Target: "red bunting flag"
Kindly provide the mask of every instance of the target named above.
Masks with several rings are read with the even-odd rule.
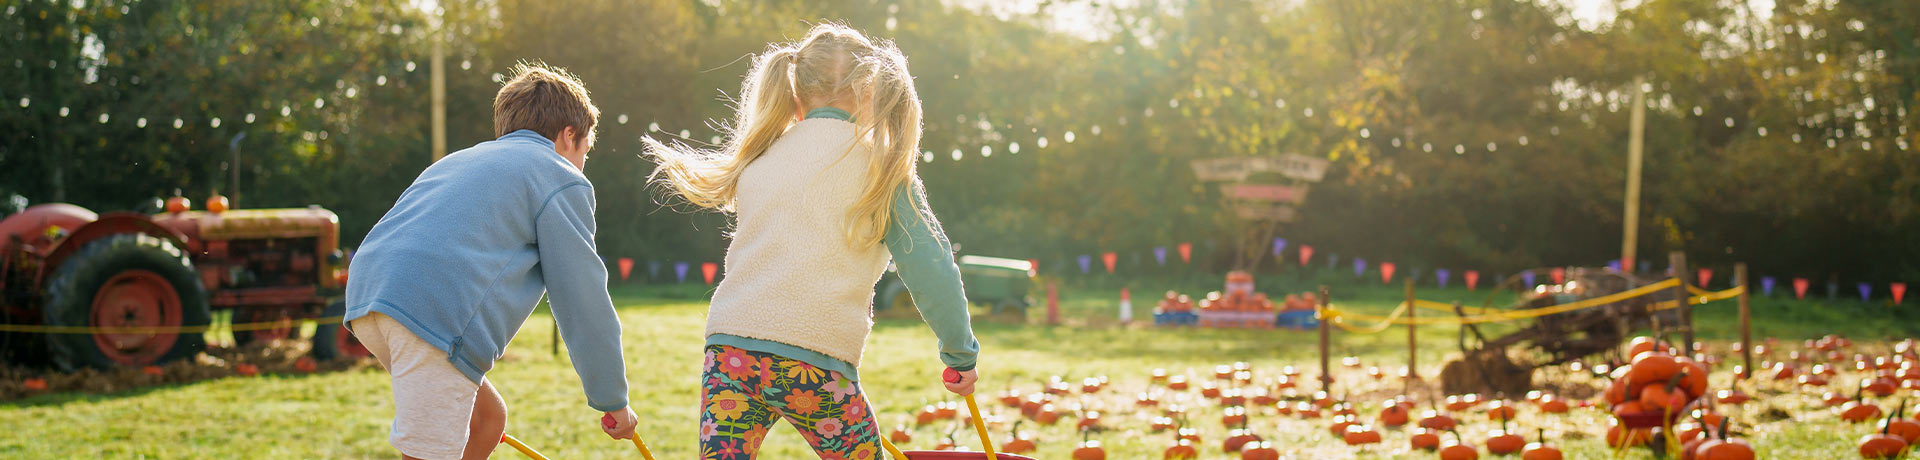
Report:
[[[1102,254],[1102,260],[1106,270],[1109,274],[1113,274],[1115,270],[1115,265],[1117,261],[1117,254],[1114,252],[1107,252]]]
[[[1308,264],[1314,251],[1313,247],[1309,245],[1301,245],[1298,250],[1299,264],[1304,267]]]
[[[1810,285],[1809,279],[1804,278],[1794,278],[1792,281],[1794,291],[1797,299],[1804,300],[1807,291]]]
[[[624,281],[628,279],[634,265],[634,261],[630,258],[622,257],[617,260],[618,268],[621,280]]]
[[[1379,267],[1380,272],[1383,283],[1390,283],[1396,268],[1395,264],[1391,262],[1382,262]]]
[[[1028,259],[1029,264],[1030,262],[1029,276],[1037,276],[1038,270],[1038,259]]]
[[[1556,267],[1551,269],[1550,274],[1555,284],[1564,284],[1566,277],[1566,270],[1562,267]]]
[[[1192,254],[1192,243],[1179,243],[1177,246],[1177,251],[1183,263],[1190,263]]]
[[[1697,270],[1698,286],[1703,287],[1707,286],[1713,277],[1713,270],[1709,268],[1701,268]]]
[[[1906,283],[1902,282],[1897,282],[1893,283],[1890,283],[1890,291],[1895,304],[1901,304],[1907,287]]]
[[[714,284],[715,277],[717,273],[717,263],[711,262],[703,262],[701,266],[702,274],[706,284],[710,285]]]
[[[1464,273],[1464,279],[1470,291],[1475,290],[1481,274],[1475,270],[1469,270]]]

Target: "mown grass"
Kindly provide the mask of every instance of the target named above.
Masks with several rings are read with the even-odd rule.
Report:
[[[140,388],[107,394],[53,393],[0,403],[0,458],[390,458],[385,429],[392,413],[388,382],[378,368],[364,365],[348,371],[314,374],[275,374]],[[1072,431],[1072,405],[1105,412],[1105,430],[1094,434],[1116,459],[1158,458],[1172,436],[1146,430],[1154,410],[1136,410],[1132,402],[1139,391],[1160,391],[1165,404],[1185,404],[1203,435],[1203,458],[1227,458],[1218,447],[1227,430],[1219,421],[1220,407],[1192,392],[1168,392],[1148,386],[1148,372],[1157,367],[1207,380],[1215,364],[1250,362],[1258,382],[1276,376],[1284,365],[1301,368],[1309,378],[1317,373],[1316,333],[1278,330],[1162,329],[1114,322],[1118,283],[1080,282],[1062,292],[1063,327],[1036,324],[1045,313],[1035,310],[1028,325],[981,319],[976,326],[983,348],[983,397],[1010,388],[1031,393],[1056,374],[1072,383],[1091,376],[1109,376],[1112,385],[1099,394],[1066,396],[1060,405],[1071,416],[1056,426],[1022,425],[1039,439],[1037,458],[1063,459],[1080,437]],[[616,298],[623,320],[633,403],[642,416],[641,432],[659,458],[695,458],[698,371],[705,307],[703,286],[619,288]],[[510,432],[554,458],[639,458],[628,444],[607,440],[596,427],[598,414],[587,407],[565,354],[551,355],[551,318],[539,312],[525,326],[506,359],[490,376],[511,406]],[[869,342],[862,382],[884,426],[907,423],[922,404],[953,399],[937,386],[933,337],[909,312],[883,316]],[[1758,403],[1729,411],[1766,458],[1819,459],[1848,457],[1866,427],[1845,424],[1816,404],[1817,391],[1757,383],[1746,390],[1763,395]],[[1755,338],[1781,337],[1780,356],[1804,338],[1843,332],[1861,341],[1861,352],[1884,352],[1884,339],[1915,335],[1914,306],[1894,308],[1856,302],[1759,299],[1754,303]],[[1385,444],[1367,448],[1345,447],[1327,430],[1328,420],[1279,416],[1268,410],[1253,410],[1251,428],[1294,458],[1433,458],[1432,454],[1406,451],[1407,432],[1385,429]],[[1401,392],[1402,384],[1392,378],[1377,382],[1362,375],[1365,365],[1397,370],[1406,360],[1405,328],[1372,335],[1334,334],[1335,357],[1353,355],[1365,362],[1361,369],[1336,369],[1335,393],[1376,398]],[[1514,426],[1525,433],[1540,427],[1573,458],[1613,458],[1600,439],[1608,418],[1598,409],[1578,409],[1572,414],[1550,416],[1526,409]],[[1697,317],[1700,338],[1721,352],[1737,337],[1731,301],[1701,307]],[[1384,312],[1403,294],[1395,288],[1339,284],[1334,291],[1342,306]],[[1455,328],[1422,328],[1419,372],[1431,378],[1455,347]],[[1134,282],[1136,318],[1149,319],[1153,293],[1176,287],[1188,292],[1216,289],[1217,281],[1197,279]],[[798,435],[786,427],[769,436],[761,459],[812,458]],[[944,421],[912,429],[915,439],[907,448],[927,448],[956,425]],[[1485,291],[1422,289],[1422,299],[1478,303]],[[1497,425],[1478,412],[1468,412],[1460,433],[1480,440]],[[1284,293],[1328,280],[1309,278],[1263,282],[1263,291]],[[1591,382],[1586,376],[1553,369],[1536,378],[1576,384]],[[1010,410],[983,398],[987,411],[1010,422]],[[1730,362],[1713,375],[1716,388],[1728,386]],[[1856,382],[1858,374],[1844,371],[1834,384],[1843,388]],[[954,436],[965,447],[979,444],[965,430]],[[494,458],[519,458],[519,454],[503,446]],[[1008,428],[996,426],[996,440],[1006,441]],[[1651,458],[1643,450],[1630,458]]]

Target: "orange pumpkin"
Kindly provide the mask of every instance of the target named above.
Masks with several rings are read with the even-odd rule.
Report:
[[[1344,441],[1349,445],[1355,445],[1376,444],[1382,442],[1382,437],[1380,433],[1372,428],[1362,424],[1356,424],[1348,426],[1342,436]]]
[[[1857,400],[1846,403],[1840,407],[1840,415],[1843,420],[1854,423],[1860,423],[1869,421],[1873,419],[1878,418],[1882,415],[1881,409],[1877,406]]]
[[[1279,454],[1270,442],[1263,441],[1255,443],[1249,443],[1241,452],[1241,460],[1279,460]]]
[[[1409,422],[1410,416],[1408,409],[1392,401],[1387,401],[1384,407],[1377,418],[1382,425],[1393,427],[1403,426]]]
[[[1004,405],[1010,408],[1016,408],[1020,407],[1023,399],[1019,391],[1015,389],[1009,389],[1002,393],[999,399]]]
[[[1490,420],[1505,421],[1510,420],[1517,416],[1517,410],[1513,407],[1509,405],[1503,400],[1495,400],[1489,409],[1488,414]]]
[[[1099,441],[1087,439],[1090,432],[1083,430],[1083,442],[1070,453],[1073,460],[1106,460],[1106,450],[1101,445]]]
[[[1677,387],[1678,382],[1684,378],[1684,374],[1674,376],[1665,384],[1649,385],[1643,389],[1638,401],[1645,409],[1655,412],[1662,412],[1679,411],[1690,401],[1690,397],[1681,389]]]
[[[1668,346],[1660,342],[1653,338],[1645,336],[1639,336],[1630,341],[1627,356],[1631,357],[1639,355],[1640,353],[1658,350],[1662,351],[1671,350]]]
[[[1187,377],[1184,375],[1174,375],[1169,377],[1167,385],[1169,389],[1177,391],[1183,391],[1189,389],[1189,383]]]
[[[1697,446],[1694,455],[1695,460],[1754,460],[1756,456],[1754,451],[1750,444],[1744,439],[1730,437],[1726,428],[1726,422],[1724,420],[1717,431],[1719,438],[1706,441]]]
[[[1197,459],[1199,455],[1196,449],[1190,441],[1183,440],[1179,440],[1167,448],[1163,454],[1163,460],[1190,460]]]
[[[1422,429],[1410,436],[1410,446],[1412,449],[1433,451],[1438,449],[1440,442],[1440,437],[1437,431],[1430,429]]]
[[[1907,408],[1904,401],[1901,406],[1894,414],[1883,421],[1883,433],[1902,438],[1910,445],[1916,442],[1920,442],[1920,422],[1912,418],[1902,418]]]
[[[1341,436],[1346,432],[1346,428],[1357,423],[1352,416],[1342,415],[1338,415],[1333,418],[1333,423],[1330,427],[1330,431],[1336,436]]]
[[[1538,405],[1542,412],[1550,414],[1560,414],[1570,412],[1570,406],[1563,400],[1553,395],[1545,395],[1539,399]]]
[[[1628,376],[1630,382],[1635,384],[1644,385],[1660,382],[1664,382],[1681,372],[1681,367],[1674,357],[1666,353],[1660,352],[1646,352],[1635,356],[1629,369]]]
[[[1418,422],[1418,426],[1435,430],[1443,431],[1452,430],[1457,424],[1455,420],[1450,416],[1439,413],[1435,410],[1430,409],[1425,412],[1423,418]]]
[[[1866,459],[1889,459],[1896,458],[1907,449],[1908,443],[1902,438],[1884,433],[1875,433],[1863,437],[1859,442],[1859,454]]]
[[[1741,405],[1751,401],[1752,398],[1737,389],[1731,389],[1729,390],[1720,390],[1717,394],[1719,403],[1731,405]]]
[[[1563,460],[1563,454],[1559,448],[1547,443],[1544,437],[1544,429],[1539,429],[1537,442],[1527,444],[1522,453],[1522,460]]]
[[[1235,426],[1244,425],[1247,421],[1246,409],[1239,407],[1228,407],[1223,410],[1221,421],[1224,426]]]
[[[1502,420],[1501,429],[1493,431],[1486,442],[1486,446],[1489,453],[1501,455],[1520,453],[1527,443],[1523,436],[1510,432],[1506,420]]]
[[[1150,423],[1150,427],[1153,432],[1161,432],[1175,427],[1174,422],[1170,417],[1158,416],[1152,419]]]
[[[1202,442],[1202,439],[1197,429],[1184,427],[1176,430],[1176,439],[1188,441],[1197,444]]]
[[[26,390],[31,391],[46,391],[49,387],[47,380],[43,378],[29,378],[24,380],[23,385]]]
[[[906,430],[904,425],[898,425],[889,433],[889,441],[895,444],[904,444],[910,442],[912,438],[911,434]]]
[[[1252,433],[1248,430],[1241,428],[1230,431],[1228,436],[1223,442],[1222,446],[1224,452],[1231,453],[1240,452],[1248,443],[1262,441],[1261,437]]]
[[[1464,442],[1459,436],[1458,432],[1452,432],[1454,438],[1445,442],[1439,449],[1439,456],[1441,460],[1477,460],[1479,457],[1479,451],[1473,446]]]
[[[1001,451],[1015,454],[1030,453],[1035,451],[1037,447],[1033,440],[1027,437],[1023,437],[1019,429],[1021,422],[1017,420],[1011,430],[1011,436],[1012,440],[1001,446]]]

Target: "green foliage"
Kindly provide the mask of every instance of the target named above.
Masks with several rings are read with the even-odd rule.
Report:
[[[708,143],[724,124],[750,54],[803,33],[812,21],[836,20],[898,42],[910,57],[927,112],[921,174],[946,228],[966,252],[1041,260],[1043,269],[1071,272],[1076,255],[1120,251],[1123,270],[1155,274],[1149,250],[1192,241],[1203,269],[1275,266],[1255,257],[1269,232],[1334,253],[1420,268],[1447,267],[1497,273],[1544,265],[1596,265],[1619,256],[1628,115],[1635,76],[1650,82],[1640,258],[1685,249],[1698,267],[1749,261],[1757,274],[1882,282],[1920,276],[1920,141],[1906,112],[1920,100],[1920,12],[1896,0],[1782,1],[1768,13],[1735,0],[1649,0],[1599,24],[1577,22],[1559,2],[1473,0],[1040,2],[1023,7],[964,7],[936,0],[865,2],[734,0],[444,1],[439,18],[405,1],[17,1],[8,3],[0,40],[11,75],[0,86],[0,191],[106,209],[125,209],[178,188],[193,198],[232,189],[230,168],[240,169],[240,202],[248,207],[318,204],[340,211],[348,246],[355,243],[428,161],[427,68],[435,23],[447,36],[450,150],[491,138],[490,107],[496,75],[517,60],[544,60],[581,74],[603,111],[600,139],[587,172],[599,188],[603,254],[647,260],[718,260],[724,249],[725,216],[680,212],[645,182],[652,166],[638,156],[641,135]],[[1193,179],[1192,159],[1287,154],[1317,155],[1335,161],[1294,222],[1273,228],[1238,221],[1214,185]],[[1066,32],[1052,26],[1063,18],[1082,22]]]

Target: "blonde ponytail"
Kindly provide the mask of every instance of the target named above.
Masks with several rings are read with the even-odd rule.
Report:
[[[667,184],[689,203],[699,207],[727,211],[731,210],[740,174],[794,123],[797,104],[790,76],[791,67],[798,50],[789,46],[779,46],[757,57],[741,92],[742,96],[725,144],[717,151],[702,150],[677,142],[671,146],[649,138],[643,138],[645,152],[656,159],[658,165],[649,181]]]
[[[858,200],[850,206],[846,220],[845,243],[856,249],[880,244],[888,230],[896,189],[911,187],[910,199],[923,203],[915,169],[921,130],[922,108],[903,54],[891,42],[874,42],[849,27],[830,23],[815,26],[802,43],[777,45],[757,58],[743,88],[727,141],[718,151],[706,151],[679,144],[671,146],[646,138],[645,151],[660,164],[649,180],[669,186],[691,205],[730,212],[742,171],[797,121],[799,101],[856,103],[861,105],[854,115],[858,139],[871,149],[867,181]],[[918,219],[931,220],[926,213],[916,213]]]

